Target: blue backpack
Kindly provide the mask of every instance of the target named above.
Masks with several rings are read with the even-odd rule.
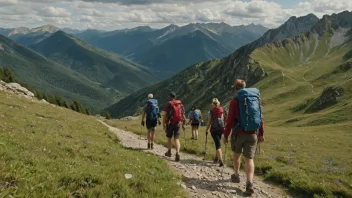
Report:
[[[254,131],[259,130],[261,125],[262,119],[262,111],[260,101],[260,93],[258,89],[254,88],[244,88],[246,89],[241,89],[238,93],[237,98],[239,102],[240,117],[240,121],[238,123],[235,127],[235,131],[239,126],[240,123],[242,129],[245,131]]]
[[[199,122],[200,120],[200,114],[199,110],[194,110],[192,115],[193,117],[192,121],[195,122]]]
[[[158,118],[158,101],[155,99],[148,99],[147,104],[147,109],[146,116],[147,120],[157,120]]]

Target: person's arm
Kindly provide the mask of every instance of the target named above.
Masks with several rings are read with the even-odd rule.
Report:
[[[143,112],[142,116],[141,125],[143,125],[144,127],[144,122],[145,124],[144,120],[146,116],[146,106],[143,107]]]
[[[264,117],[262,117],[262,120],[261,125],[259,131],[258,137],[260,142],[264,142],[265,141],[264,134]]]
[[[230,134],[232,129],[234,125],[234,121],[235,117],[234,112],[235,104],[236,106],[237,102],[236,100],[232,100],[229,107],[227,119],[225,128],[224,137],[226,140]]]
[[[186,122],[186,118],[184,106],[182,104],[181,109],[182,113],[181,111],[182,115],[182,128],[184,132],[185,130],[185,126],[187,123]]]
[[[169,110],[169,104],[166,104],[163,111],[164,111],[163,116],[163,126],[164,132],[166,130],[168,123],[168,116],[169,112],[168,114]]]

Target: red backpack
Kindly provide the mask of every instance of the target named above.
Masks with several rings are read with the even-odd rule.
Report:
[[[183,121],[183,106],[181,101],[179,100],[174,100],[169,102],[170,107],[169,118],[169,124],[177,124],[182,121]]]
[[[211,113],[212,120],[211,131],[212,132],[223,130],[224,130],[225,124],[224,116],[224,112],[222,107],[214,107],[216,108],[212,108]]]

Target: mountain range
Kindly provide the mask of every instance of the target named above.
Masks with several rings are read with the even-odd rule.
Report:
[[[43,35],[42,39],[26,47],[1,35],[0,46],[0,67],[8,67],[19,78],[24,82],[35,88],[48,94],[61,96],[69,100],[78,100],[95,112],[97,112],[116,101],[127,95],[143,87],[153,84],[159,80],[149,68],[142,66],[116,54],[107,52],[103,50],[96,48],[60,30],[56,31],[52,26],[47,26],[47,28],[39,30],[37,29],[19,28],[8,33],[9,38],[15,36],[23,41],[25,38],[18,35]],[[51,34],[46,39],[46,34]]]
[[[231,26],[223,22],[221,23],[209,23],[205,24],[199,23],[191,24],[180,27],[175,25],[171,25],[161,29],[153,29],[148,26],[141,26],[130,29],[126,29],[111,31],[105,31],[90,29],[85,31],[81,31],[76,29],[64,28],[61,30],[88,43],[98,48],[124,56],[135,62],[150,68],[156,73],[159,78],[167,78],[171,76],[192,64],[217,58],[221,58],[228,55],[241,46],[250,43],[264,34],[268,29],[260,25],[249,24],[251,25]],[[25,46],[34,45],[48,38],[61,29],[50,25],[47,25],[32,29],[24,27],[9,29],[0,29],[0,33]]]
[[[102,85],[104,87],[113,88],[125,94],[131,93],[146,85],[150,85],[158,80],[148,68],[137,64],[123,57],[121,57],[116,54],[106,52],[88,44],[62,31],[58,31],[48,38],[38,43],[28,46],[33,50],[40,53],[45,56],[85,76],[91,80]]]
[[[4,36],[0,35],[0,67],[7,67],[23,82],[35,88],[48,94],[61,96],[72,101],[74,100],[78,100],[94,111],[96,111],[112,103],[116,94],[112,91],[107,90],[81,74],[72,70],[33,51],[15,42]]]
[[[268,29],[260,25],[251,24],[247,26],[231,26],[225,23],[213,23],[205,24],[197,23],[180,27],[175,25],[171,25],[161,29],[153,29],[147,26],[143,26],[130,29],[119,30],[108,32],[103,32],[95,30],[90,30],[74,35],[79,38],[99,48],[121,54],[136,62],[154,69],[162,78],[166,78],[180,71],[190,65],[198,62],[210,60],[216,58],[220,58],[228,55],[241,46],[251,42],[260,37]]]
[[[246,80],[248,86],[260,87],[263,105],[267,112],[272,112],[265,117],[268,122],[284,123],[288,120],[297,119],[294,124],[305,125],[320,123],[318,119],[332,122],[327,113],[331,113],[338,118],[345,117],[339,121],[351,120],[341,108],[350,109],[352,105],[348,100],[351,95],[351,70],[352,47],[351,28],[352,12],[347,11],[337,14],[327,15],[320,19],[312,14],[301,17],[292,17],[280,27],[267,31],[262,37],[251,43],[240,48],[230,55],[222,59],[215,59],[210,61],[198,63],[184,70],[171,78],[136,92],[123,99],[108,109],[114,117],[122,117],[139,113],[148,93],[153,93],[155,97],[159,99],[161,104],[165,104],[167,100],[167,95],[170,90],[175,91],[188,109],[195,103],[205,111],[210,108],[211,98],[218,97],[226,109],[229,102],[234,97],[233,84],[234,79],[239,78]],[[316,113],[312,113],[311,109],[318,109]],[[324,106],[326,101],[331,105]],[[341,98],[342,90],[344,90],[344,94]]]

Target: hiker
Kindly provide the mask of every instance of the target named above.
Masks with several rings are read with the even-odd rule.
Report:
[[[254,161],[254,157],[258,141],[260,142],[264,142],[264,120],[262,119],[262,115],[259,94],[260,96],[259,90],[254,88],[246,89],[245,90],[246,84],[244,80],[237,79],[235,82],[235,89],[236,97],[231,101],[228,114],[224,135],[224,144],[228,144],[228,138],[232,129],[231,140],[231,147],[234,154],[233,156],[234,164],[234,173],[231,177],[232,182],[236,183],[240,183],[240,177],[239,173],[240,167],[240,159],[242,153],[245,160],[245,168],[247,180],[245,194],[250,195],[254,193],[253,185],[254,169],[255,171]]]
[[[202,119],[202,115],[201,112],[197,106],[193,106],[192,109],[189,114],[189,119],[188,126],[191,122],[192,132],[192,138],[190,139],[197,140],[198,140],[198,131],[200,123]]]
[[[163,125],[164,131],[166,132],[166,136],[168,139],[168,150],[165,154],[165,156],[170,157],[172,156],[171,152],[172,144],[172,137],[174,137],[174,139],[176,147],[176,152],[175,161],[178,162],[180,161],[180,157],[179,153],[180,149],[180,142],[179,140],[181,124],[184,132],[185,128],[185,124],[186,118],[184,112],[184,106],[183,106],[181,101],[180,100],[176,100],[176,96],[175,92],[170,92],[169,97],[169,101],[165,106],[164,110]]]
[[[147,103],[145,105],[143,109],[143,113],[142,118],[141,125],[144,126],[146,125],[147,131],[147,137],[148,143],[147,148],[153,150],[154,148],[155,132],[157,124],[158,122],[160,126],[160,122],[159,118],[161,117],[159,112],[158,101],[155,99],[153,99],[153,94],[149,94],[148,97]],[[144,122],[144,121],[146,117],[146,122]]]
[[[220,167],[224,166],[222,158],[221,143],[221,138],[224,132],[225,123],[224,118],[224,111],[222,107],[220,105],[220,101],[216,98],[215,97],[212,101],[212,108],[208,113],[208,124],[206,130],[206,135],[208,135],[208,132],[210,128],[211,135],[214,141],[216,149],[216,154],[214,159],[214,163],[218,163]]]

